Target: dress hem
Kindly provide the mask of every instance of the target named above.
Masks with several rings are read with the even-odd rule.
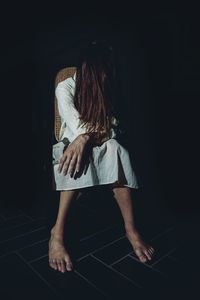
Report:
[[[52,189],[55,191],[65,191],[70,190],[83,189],[85,188],[98,186],[105,185],[113,184],[117,182],[118,181],[111,181],[113,182],[109,182],[97,184],[93,184],[82,187],[83,186],[77,187],[77,186],[73,188],[73,187],[68,188],[64,188]],[[137,185],[133,186],[128,184],[121,184],[124,186],[134,189],[139,189],[139,186]]]

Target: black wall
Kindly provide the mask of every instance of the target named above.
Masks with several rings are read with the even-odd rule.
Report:
[[[3,67],[5,83],[4,87],[5,95],[3,99],[6,108],[5,112],[10,129],[2,133],[2,138],[11,167],[7,168],[5,159],[6,174],[3,181],[5,195],[2,200],[26,207],[42,207],[45,211],[51,192],[51,145],[53,141],[53,120],[54,80],[57,72],[63,67],[75,65],[78,48],[82,43],[96,39],[105,39],[111,43],[116,52],[117,62],[120,71],[119,86],[119,109],[127,137],[126,142],[133,162],[133,166],[138,178],[140,189],[138,196],[146,207],[158,208],[167,213],[177,216],[190,214],[194,215],[198,207],[197,195],[198,175],[196,155],[197,151],[196,145],[198,131],[196,103],[199,98],[199,88],[198,69],[199,61],[197,38],[197,18],[195,12],[186,11],[182,13],[172,9],[168,10],[157,11],[156,10],[133,12],[132,18],[120,19],[113,14],[107,18],[78,19],[69,14],[61,18],[52,15],[35,19],[34,27],[29,30],[22,21],[17,23],[8,30],[9,34],[5,34],[5,49]]]

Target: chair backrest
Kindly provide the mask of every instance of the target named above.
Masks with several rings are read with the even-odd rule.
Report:
[[[55,88],[57,87],[58,83],[68,78],[73,76],[75,74],[76,68],[77,67],[67,67],[65,68],[60,70],[57,74],[55,80]],[[58,109],[58,105],[56,96],[55,95],[54,102],[54,134],[57,141],[59,141],[59,134],[61,126],[61,120]]]

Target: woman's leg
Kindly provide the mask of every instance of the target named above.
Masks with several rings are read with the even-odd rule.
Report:
[[[134,251],[141,261],[144,262],[151,259],[154,252],[154,250],[151,246],[144,242],[144,241],[136,228],[136,226],[134,218],[132,200],[131,189],[128,187],[124,186],[112,185],[112,190],[114,194],[114,198],[115,198],[118,204],[121,211],[123,217],[126,234],[126,236],[132,245],[134,250]]]
[[[58,213],[55,225],[53,227],[51,230],[51,237],[49,241],[49,263],[51,267],[62,272],[69,271],[71,271],[73,266],[72,262],[69,255],[64,246],[64,229],[65,221],[71,202],[73,199],[77,199],[81,194],[80,190],[72,190],[68,191],[61,191],[60,194],[60,199]]]

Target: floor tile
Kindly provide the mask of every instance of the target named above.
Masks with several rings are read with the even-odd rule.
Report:
[[[185,293],[190,292],[190,296],[195,295],[194,291],[199,289],[199,278],[198,274],[194,274],[191,267],[188,269],[187,265],[181,262],[170,257],[165,257],[153,266],[153,268],[158,270],[165,274],[168,284],[168,290],[175,291],[177,296],[181,297],[181,295],[185,296]]]
[[[10,239],[15,238],[24,234],[27,234],[32,231],[36,230],[41,227],[46,225],[46,221],[42,219],[43,220],[29,221],[30,222],[13,228],[12,228],[2,231],[0,235],[0,243],[6,240]]]
[[[100,290],[94,286],[88,283],[88,279],[84,279],[75,272],[74,271],[70,272],[67,271],[63,273],[54,270],[50,267],[48,262],[48,258],[45,257],[31,264],[35,270],[41,274],[56,290],[59,294],[63,296],[63,299],[68,299],[79,300],[77,299],[101,300],[106,299]]]
[[[36,242],[36,244],[29,246],[23,249],[18,251],[23,257],[25,260],[29,262],[36,259],[48,254],[48,241],[49,239],[46,240],[41,242]]]
[[[183,262],[183,261],[189,257],[186,256],[185,249],[177,247],[173,252],[171,252],[169,256],[173,259],[179,263]]]
[[[23,216],[19,216],[9,219],[8,219],[2,222],[0,222],[0,232],[4,231],[2,230],[7,230],[12,228],[16,226],[21,226],[19,225],[25,224],[31,221],[31,220],[28,216],[22,215]]]
[[[164,222],[163,223],[153,222],[143,222],[138,229],[139,229],[140,233],[145,239],[146,241],[150,241],[150,240],[155,238],[156,236],[161,235],[165,232],[169,230],[169,229],[173,227],[173,224]]]
[[[71,248],[73,253],[74,253],[74,257],[79,258],[96,250],[115,240],[120,238],[123,234],[124,233],[122,228],[118,226],[116,226],[114,227],[109,229],[82,241],[81,241],[76,245],[72,246],[74,247],[68,247]]]
[[[1,215],[6,219],[7,219],[18,216],[22,214],[24,214],[22,210],[17,208],[13,206],[9,206],[9,205],[6,207],[1,208]]]
[[[47,238],[48,238],[49,234],[49,232],[44,228],[45,229],[40,229],[36,231],[30,233],[30,234],[15,238],[11,239],[13,240],[6,241],[0,244],[0,256],[13,251],[16,250],[26,247],[36,242],[38,242]]]
[[[174,260],[167,256],[168,257],[165,257],[153,266],[153,268],[158,270],[165,274],[167,278],[172,278],[172,277],[177,279],[177,276],[181,267],[182,266],[178,263],[174,261]]]
[[[123,238],[104,248],[94,253],[93,255],[98,258],[104,262],[108,264],[112,264],[113,263],[119,259],[133,251],[133,249],[126,237],[123,237]]]
[[[100,230],[101,230],[108,226],[108,224],[107,224],[101,220],[98,219],[93,216],[87,216],[83,214],[80,216],[81,215],[77,213],[77,215],[73,217],[67,225],[66,223],[66,236],[68,236],[72,231],[73,235],[76,234],[76,237],[79,239],[84,238],[85,236],[93,234]]]
[[[104,217],[103,219],[101,215],[102,214],[96,215],[91,215],[90,213],[86,214],[87,209],[83,208],[80,208],[76,210],[70,215],[72,219],[68,223],[66,227],[66,231],[70,233],[71,232],[76,233],[76,234],[80,239],[85,237],[85,236],[93,234],[97,231],[102,230],[107,227],[113,225],[110,221]]]
[[[59,299],[53,290],[51,290],[49,286],[28,266],[23,262],[20,257],[15,254],[11,254],[0,260],[0,267],[1,289],[1,299],[7,300],[14,299],[27,299],[34,300],[38,298],[42,299],[47,300]]]
[[[75,269],[87,278],[107,295],[113,299],[124,299],[124,295],[134,295],[135,298],[141,294],[140,288],[137,287],[137,285],[131,282],[117,272],[115,272],[110,268],[106,266],[94,258],[92,257],[88,257],[78,262]]]
[[[117,263],[113,265],[113,269],[114,268],[134,281],[135,281],[139,284],[144,288],[149,288],[154,289],[156,290],[159,284],[160,286],[165,282],[165,278],[159,273],[155,271],[151,268],[147,266],[142,263],[137,261],[133,258],[129,257],[125,257],[124,259]]]

